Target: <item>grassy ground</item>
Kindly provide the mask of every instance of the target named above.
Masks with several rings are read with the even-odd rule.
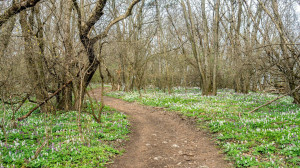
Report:
[[[277,95],[257,93],[251,93],[247,95],[234,93],[232,90],[220,90],[217,96],[201,96],[201,91],[195,88],[186,90],[180,89],[175,89],[172,95],[164,93],[160,91],[150,90],[141,97],[137,92],[130,93],[120,92],[112,92],[107,95],[119,98],[129,101],[136,101],[146,105],[164,107],[169,110],[178,111],[186,116],[195,118],[199,121],[199,125],[208,129],[213,133],[217,143],[221,146],[228,158],[234,162],[237,167],[250,167],[254,166],[263,167],[296,167],[300,166],[300,107],[291,103],[293,98],[285,97],[280,100],[260,109],[256,112],[249,114],[248,111],[277,97]],[[239,119],[239,113],[242,113]]]
[[[101,88],[101,83],[90,83],[87,89],[87,91],[90,91],[97,88]],[[111,85],[104,84],[104,88],[107,89],[111,89]]]
[[[29,160],[28,167],[103,167],[108,163],[113,156],[122,152],[117,150],[113,144],[118,141],[119,142],[127,138],[126,134],[129,133],[128,126],[129,125],[125,115],[107,107],[104,108],[104,112],[102,116],[102,123],[100,124],[96,123],[88,113],[90,109],[89,103],[85,111],[81,117],[83,136],[84,141],[82,141],[78,131],[77,120],[77,112],[59,112],[55,115],[48,115],[37,112],[24,121],[17,122],[17,128],[13,128],[8,122],[5,123],[5,127],[8,135],[8,144],[5,144],[5,139],[2,131],[0,131],[0,167],[20,167],[25,164],[24,160]],[[49,130],[49,141],[35,160],[32,159],[36,151],[46,140],[45,129]],[[7,108],[5,114],[1,107],[0,114],[0,119],[5,118],[5,122],[11,120],[11,110]],[[20,111],[18,114],[20,116],[30,110],[34,106],[28,102]]]

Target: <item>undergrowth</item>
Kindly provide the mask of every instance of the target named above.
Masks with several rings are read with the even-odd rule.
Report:
[[[8,138],[8,144],[5,144],[5,138],[1,129],[0,134],[0,167],[19,167],[23,166],[30,167],[103,167],[110,162],[112,157],[117,154],[121,154],[123,152],[117,150],[113,144],[117,141],[121,141],[126,138],[129,131],[128,127],[129,123],[125,115],[106,106],[102,115],[101,124],[96,123],[89,113],[90,111],[90,102],[87,102],[87,106],[81,117],[82,128],[83,132],[81,137],[78,130],[77,121],[77,111],[67,112],[59,112],[55,115],[48,115],[37,111],[26,119],[17,123],[17,127],[13,127],[10,122],[12,112],[7,106],[5,112],[1,111],[0,116],[2,118],[4,117],[6,131]],[[27,102],[19,112],[17,117],[29,111],[34,106]],[[32,160],[36,151],[48,138],[49,140],[36,159]],[[48,130],[49,137],[46,136],[46,130]],[[25,163],[25,158],[29,162]]]
[[[218,144],[221,146],[227,157],[235,163],[236,167],[296,167],[300,166],[300,110],[299,106],[292,104],[292,98],[285,97],[269,105],[264,107],[253,113],[247,112],[277,97],[277,95],[259,93],[241,94],[235,93],[231,90],[219,90],[218,96],[202,96],[200,90],[196,88],[192,88],[187,90],[181,89],[175,89],[173,93],[169,94],[155,90],[149,90],[141,96],[136,92],[127,93],[125,92],[112,92],[107,94],[110,96],[120,98],[127,101],[136,101],[146,105],[164,107],[171,111],[178,111],[186,116],[195,118],[199,121],[199,125],[203,128],[209,129],[214,135]]]

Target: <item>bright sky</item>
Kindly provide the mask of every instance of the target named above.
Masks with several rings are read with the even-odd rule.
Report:
[[[299,18],[300,16],[300,4],[296,4],[296,11]]]

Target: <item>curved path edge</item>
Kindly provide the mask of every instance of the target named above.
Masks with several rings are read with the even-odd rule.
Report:
[[[110,168],[187,168],[220,168],[233,167],[232,164],[224,160],[225,157],[206,133],[196,128],[195,124],[190,124],[176,113],[167,112],[160,108],[144,106],[134,102],[130,103],[119,99],[108,97],[104,97],[104,103],[113,108],[128,115],[131,126],[130,140],[125,143],[125,153],[121,156],[114,157],[114,163],[107,166]],[[100,100],[100,89],[95,89],[93,92],[93,97],[98,100]]]

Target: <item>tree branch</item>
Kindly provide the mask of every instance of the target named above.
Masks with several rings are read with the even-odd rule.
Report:
[[[96,22],[98,21],[103,14],[103,9],[107,1],[108,0],[98,0],[95,9],[92,14],[88,17],[88,21],[82,25],[83,27],[82,31],[83,35],[87,36],[87,35]]]
[[[300,45],[300,43],[293,43],[285,44],[279,43],[277,44],[269,44],[254,48],[250,50],[245,51],[247,52],[252,51],[262,48],[264,48],[270,46],[283,45]]]
[[[80,33],[80,35],[82,31],[81,27],[82,23],[82,19],[81,12],[79,8],[79,6],[76,0],[72,0],[74,7],[77,12],[78,21],[77,26]]]
[[[9,18],[19,13],[27,8],[35,6],[40,0],[25,0],[27,1],[17,2],[13,3],[11,7],[7,9],[4,13],[0,15],[0,26],[1,28],[3,24],[8,20],[9,20]]]
[[[104,31],[100,34],[94,37],[92,40],[93,43],[97,42],[97,41],[106,37],[108,33],[112,26],[131,15],[133,7],[139,2],[141,1],[139,0],[133,0],[132,2],[125,13],[122,15],[121,15],[110,22],[109,24]]]

